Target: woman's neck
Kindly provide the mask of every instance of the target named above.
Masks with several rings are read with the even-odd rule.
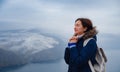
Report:
[[[83,33],[76,36],[78,37],[79,38],[80,38],[85,34]]]

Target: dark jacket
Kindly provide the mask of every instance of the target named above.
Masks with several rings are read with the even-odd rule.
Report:
[[[94,64],[96,63],[95,59],[95,55],[97,50],[96,37],[96,31],[93,30],[87,33],[81,38],[79,38],[77,44],[76,42],[76,47],[68,48],[68,46],[65,50],[65,54],[64,56],[65,62],[69,65],[68,68],[68,72],[91,72],[88,62],[88,60],[91,60],[93,65]],[[91,39],[87,44],[84,48],[83,46],[83,43],[85,39],[89,38],[92,37],[95,39]]]

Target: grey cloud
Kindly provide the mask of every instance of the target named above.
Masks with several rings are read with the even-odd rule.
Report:
[[[4,0],[0,0],[0,7],[2,7],[2,4],[6,1]]]
[[[53,3],[58,3],[64,5],[68,6],[66,5],[70,6],[70,5],[74,7],[75,6],[82,6],[83,8],[86,7],[90,8],[91,7],[95,8],[98,7],[98,8],[105,7],[108,5],[111,6],[117,5],[118,7],[119,0],[42,0],[44,2]],[[42,1],[40,0],[38,0],[40,1]]]
[[[7,4],[2,5],[6,7],[2,7],[3,9],[1,9],[1,11],[0,11],[1,13],[0,13],[0,22],[3,22],[4,21],[4,24],[5,24],[5,22],[9,23],[9,25],[8,24],[4,25],[4,27],[8,27],[6,29],[10,27],[10,28],[17,28],[17,27],[21,27],[21,28],[23,27],[24,28],[26,27],[26,28],[29,28],[29,27],[40,27],[43,26],[44,28],[54,29],[54,31],[58,30],[59,28],[60,32],[63,32],[63,31],[69,31],[69,32],[65,32],[68,33],[73,30],[71,29],[70,31],[69,30],[66,30],[66,27],[68,27],[68,28],[72,28],[73,25],[72,24],[74,23],[74,19],[76,19],[77,17],[88,17],[91,18],[92,20],[96,21],[95,23],[97,24],[99,24],[99,27],[102,28],[103,27],[103,24],[105,28],[101,29],[107,32],[105,29],[108,28],[107,25],[110,25],[111,27],[113,27],[113,23],[117,21],[117,25],[120,25],[118,23],[119,20],[118,20],[119,19],[119,17],[117,17],[119,14],[117,6],[118,6],[118,0],[115,0],[113,1],[113,0],[110,1],[107,0],[107,1],[104,1],[104,0],[99,0],[99,1],[96,1],[96,0],[91,0],[91,1],[88,1],[88,0],[76,0],[74,1],[74,0],[35,0],[33,1],[33,0],[19,0],[18,3],[17,0],[10,0],[13,1],[14,4],[9,4],[10,1],[9,2],[7,2]],[[12,25],[13,27],[9,26]],[[116,29],[118,29],[118,26],[117,27]],[[60,28],[57,27],[59,26]],[[115,14],[116,16],[114,16]],[[116,18],[116,20],[114,18]],[[114,26],[116,27],[116,26],[115,26],[116,24]],[[63,29],[61,30],[61,28]],[[115,28],[113,29],[114,30]]]
[[[98,46],[102,47],[107,50],[118,50],[120,47],[119,42],[120,44],[120,34],[115,35],[115,34],[104,33],[100,34],[102,33],[98,34]]]

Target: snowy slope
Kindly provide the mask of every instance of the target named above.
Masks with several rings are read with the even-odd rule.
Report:
[[[23,64],[30,62],[30,61],[33,62],[39,62],[43,61],[52,60],[59,58],[61,55],[60,56],[61,51],[60,47],[62,47],[61,43],[60,42],[57,38],[58,37],[50,36],[48,35],[50,34],[46,34],[46,35],[39,32],[33,32],[29,30],[12,30],[14,31],[10,30],[12,31],[0,31],[0,49],[2,52],[0,54],[0,66],[4,66],[9,65],[7,66],[14,65],[18,64],[19,65],[25,63]],[[11,63],[11,62],[15,62],[16,63]],[[14,57],[13,59],[11,58]],[[20,60],[17,60],[18,59]]]
[[[2,48],[8,50],[14,51],[18,51],[22,50],[23,53],[31,51],[32,53],[36,53],[37,52],[45,49],[54,48],[54,46],[59,44],[59,42],[55,39],[51,37],[42,35],[41,34],[26,32],[22,31],[20,32],[12,32],[14,33],[10,32],[2,33],[0,35],[1,36],[0,39],[0,48]]]

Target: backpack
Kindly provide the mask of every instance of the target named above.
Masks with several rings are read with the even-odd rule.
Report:
[[[96,54],[95,59],[97,63],[93,65],[90,59],[89,61],[88,62],[88,63],[92,72],[105,72],[105,65],[107,61],[106,55],[105,54],[102,48],[97,48],[97,50]],[[89,38],[85,40],[83,44],[83,47],[85,47],[90,40],[95,38]]]

